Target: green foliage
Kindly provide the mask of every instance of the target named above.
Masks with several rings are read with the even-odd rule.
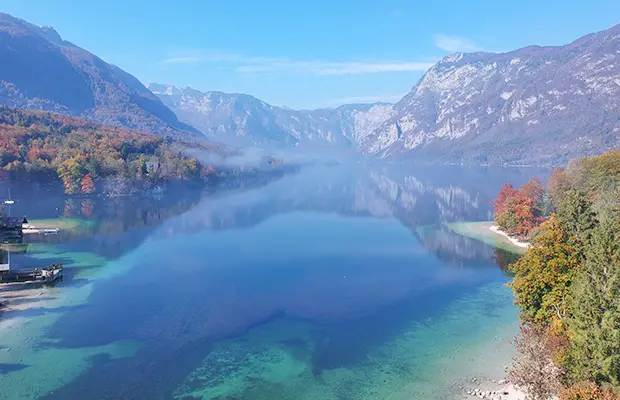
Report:
[[[586,252],[585,268],[577,277],[573,292],[574,304],[572,317],[569,324],[569,330],[572,346],[570,353],[570,371],[575,379],[591,379],[597,382],[608,382],[620,387],[620,226],[615,220],[606,220],[594,229],[593,235]]]
[[[590,240],[591,233],[597,222],[596,215],[592,209],[592,204],[588,199],[584,192],[575,190],[569,190],[559,199],[557,209],[558,207],[557,217],[560,224],[567,233],[570,242],[578,246],[576,250],[580,257],[583,255],[582,247]]]
[[[562,319],[567,315],[570,305],[568,297],[569,289],[579,265],[574,246],[570,244],[566,233],[562,228],[558,219],[553,216],[541,226],[535,240],[526,253],[515,263],[511,265],[510,269],[515,275],[513,281],[509,284],[515,295],[516,302],[521,310],[521,318],[526,322],[532,322],[546,326],[551,324],[554,318]]]
[[[590,200],[595,204],[598,200],[603,192],[616,188],[620,181],[620,150],[612,150],[597,157],[583,158],[574,161],[570,163],[566,171],[572,189],[581,190],[589,195]]]
[[[74,194],[79,192],[79,183],[82,177],[84,172],[84,168],[81,164],[82,160],[80,157],[73,157],[63,161],[58,168],[57,171],[58,176],[62,179],[66,194]]]
[[[199,179],[203,168],[197,160],[183,155],[181,151],[175,148],[175,144],[162,137],[103,125],[82,119],[55,114],[0,107],[0,168],[11,171],[20,170],[55,173],[62,181],[67,194],[94,192],[96,187],[94,183],[95,179],[113,176],[133,180],[148,179],[152,180],[169,179]],[[147,173],[147,163],[156,164],[157,169]]]
[[[620,151],[613,150],[600,156],[572,161],[566,170],[556,169],[548,183],[547,192],[550,203],[548,209],[556,210],[534,235],[533,243],[524,256],[509,268],[516,274],[511,285],[524,323],[532,323],[537,327],[561,326],[556,335],[562,345],[553,351],[555,364],[564,368],[567,383],[573,385],[561,393],[561,399],[615,399],[620,391]],[[510,205],[506,193],[518,199],[518,192],[503,189],[503,205]],[[512,214],[506,213],[508,220]]]

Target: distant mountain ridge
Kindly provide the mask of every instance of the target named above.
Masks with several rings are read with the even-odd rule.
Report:
[[[174,113],[162,104],[160,100],[141,84],[139,80],[117,67],[109,64],[87,51],[63,40],[55,30],[49,27],[39,27],[5,13],[0,13],[0,86],[0,104],[22,108],[52,111],[95,120],[111,126],[124,127],[159,134],[172,135],[196,133],[195,129],[178,121]]]
[[[203,92],[190,88],[180,88],[175,86],[148,82],[146,86],[161,99],[164,104],[174,111],[180,120],[195,127],[209,137],[222,141],[245,145],[273,145],[283,147],[321,145],[347,148],[356,147],[364,135],[369,134],[390,116],[392,106],[385,103],[344,105],[333,109],[301,110],[273,106],[252,96],[244,94],[228,94],[215,91]]]
[[[620,144],[620,24],[607,30],[587,35],[565,46],[547,47],[531,46],[501,54],[479,52],[468,54],[459,53],[446,57],[430,69],[405,97],[394,106],[391,116],[372,135],[368,135],[362,145],[367,153],[385,157],[403,156],[414,157],[432,157],[459,162],[528,164],[562,162],[579,156],[597,154]]]
[[[145,86],[130,74],[63,39],[53,28],[38,26],[0,12],[0,105],[57,112],[93,120],[112,126],[171,136],[204,135],[222,142],[263,147],[352,149],[361,154],[382,159],[473,164],[513,164],[517,165],[563,163],[572,158],[601,153],[620,144],[620,25],[585,36],[567,45],[548,47],[531,46],[506,53],[457,53],[446,57],[429,69],[405,97],[395,104],[352,104],[314,110],[298,110],[270,105],[250,95],[200,91],[152,83]]]
[[[531,46],[506,53],[458,53],[445,57],[428,71],[403,99],[393,105],[345,105],[332,109],[298,111],[272,106],[248,95],[201,92],[188,88],[182,89],[169,85],[147,84],[180,119],[221,140],[232,137],[245,139],[244,143],[256,144],[275,143],[285,147],[307,143],[350,147],[363,154],[389,159],[402,158],[436,162],[487,164],[539,164],[562,163],[579,156],[598,154],[610,148],[620,146],[620,24],[607,30],[585,36],[567,45],[550,47]]]

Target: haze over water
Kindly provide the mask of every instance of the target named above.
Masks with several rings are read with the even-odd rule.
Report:
[[[62,215],[87,221],[80,232],[67,232],[31,243],[25,253],[13,256],[13,263],[27,266],[58,261],[66,263],[66,279],[54,288],[37,288],[37,298],[22,298],[33,306],[0,315],[0,399],[38,398],[65,399],[177,398],[184,399],[374,399],[449,398],[457,382],[476,376],[498,377],[511,356],[509,341],[519,325],[502,263],[506,253],[452,232],[446,223],[491,219],[490,201],[503,183],[523,184],[537,171],[440,168],[415,170],[395,167],[349,169],[338,167],[310,167],[264,186],[213,192],[191,190],[168,192],[158,197],[70,199],[27,184],[2,182],[1,194],[10,184],[13,196],[19,199],[13,210],[15,215],[26,213],[32,218],[55,218]],[[0,294],[19,300],[19,291],[5,291]]]

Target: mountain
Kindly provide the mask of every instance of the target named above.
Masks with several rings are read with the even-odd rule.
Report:
[[[143,85],[130,74],[61,38],[51,27],[40,27],[0,12],[0,104],[16,107],[51,111],[98,121],[107,125],[172,136],[202,134],[220,141],[241,145],[288,148],[355,149],[360,153],[381,158],[475,164],[538,164],[563,163],[572,158],[600,153],[620,144],[620,25],[581,38],[564,46],[531,46],[505,53],[457,53],[446,57],[432,67],[401,101],[395,104],[357,104],[314,110],[294,110],[270,105],[250,95],[209,92],[158,84]]]
[[[362,145],[366,152],[383,157],[402,155],[419,158],[430,158],[468,163],[514,163],[525,164],[563,162],[578,156],[597,154],[620,144],[620,24],[608,30],[585,36],[568,45],[553,47],[532,46],[501,54],[488,53],[456,54],[446,57],[430,69],[405,97],[394,106],[391,116],[373,134],[366,136]]]
[[[612,147],[620,147],[620,24],[608,30],[585,36],[568,45],[551,47],[531,46],[507,53],[458,53],[445,57],[428,71],[403,99],[394,105],[345,105],[337,108],[308,111],[299,111],[271,106],[251,96],[213,92],[202,93],[193,89],[155,84],[147,85],[181,120],[222,141],[232,138],[246,144],[278,144],[284,147],[309,143],[356,148],[361,153],[382,158],[402,158],[422,161],[476,164],[539,164],[562,163],[579,156],[598,154]]]
[[[229,94],[212,91],[204,93],[191,88],[179,88],[175,86],[151,83],[145,85],[161,99],[164,104],[174,111],[180,120],[195,127],[207,136],[225,142],[246,145],[263,145],[285,147],[323,145],[347,148],[356,147],[363,137],[378,128],[390,115],[391,104],[370,104],[346,105],[334,109],[298,110],[273,106],[247,94]]]
[[[110,126],[130,128],[152,133],[170,135],[196,133],[195,129],[178,121],[175,114],[133,76],[113,65],[108,64],[89,52],[62,39],[56,31],[48,27],[39,27],[4,13],[0,13],[0,94],[0,104],[16,107],[51,111],[96,120]]]

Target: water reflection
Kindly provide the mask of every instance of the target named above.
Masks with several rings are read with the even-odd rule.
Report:
[[[284,179],[263,190],[247,192],[242,195],[204,201],[187,213],[169,222],[158,234],[169,237],[179,234],[190,234],[210,230],[214,231],[250,228],[274,216],[300,212],[335,213],[339,215],[353,217],[371,217],[381,219],[395,219],[410,230],[426,249],[445,261],[459,266],[470,260],[489,258],[496,252],[492,248],[474,245],[475,241],[454,233],[444,225],[452,222],[465,221],[483,221],[492,219],[491,203],[503,183],[510,182],[516,185],[527,181],[532,175],[545,176],[546,170],[494,169],[445,167],[432,170],[417,170],[413,172],[404,172],[402,167],[354,170],[343,168],[316,168],[299,176]],[[497,258],[503,261],[508,255]],[[507,265],[502,261],[502,268]]]
[[[358,368],[371,352],[411,329],[411,324],[443,316],[450,307],[488,285],[501,286],[506,278],[496,264],[505,267],[508,256],[476,241],[453,233],[445,224],[456,221],[487,220],[490,216],[490,200],[505,181],[522,184],[532,172],[452,169],[409,171],[394,167],[357,170],[316,167],[256,188],[229,192],[178,191],[156,198],[96,199],[69,199],[50,196],[32,211],[37,219],[53,216],[94,221],[80,230],[32,240],[35,244],[62,241],[63,257],[74,257],[68,251],[101,255],[110,261],[87,261],[98,274],[86,274],[79,268],[62,285],[70,286],[82,279],[95,283],[86,305],[62,310],[61,315],[46,331],[46,347],[60,350],[96,349],[127,340],[137,340],[143,348],[134,357],[115,359],[101,354],[91,360],[92,367],[49,396],[53,398],[168,398],[202,362],[214,380],[222,379],[212,370],[233,371],[247,354],[233,353],[229,361],[207,358],[223,339],[253,340],[248,335],[261,326],[273,327],[269,334],[297,360],[295,365],[319,380],[341,368]],[[490,298],[476,305],[475,312],[493,316],[511,304]],[[260,392],[265,379],[256,376],[248,385]],[[272,398],[289,398],[279,392],[287,382],[273,389]]]

